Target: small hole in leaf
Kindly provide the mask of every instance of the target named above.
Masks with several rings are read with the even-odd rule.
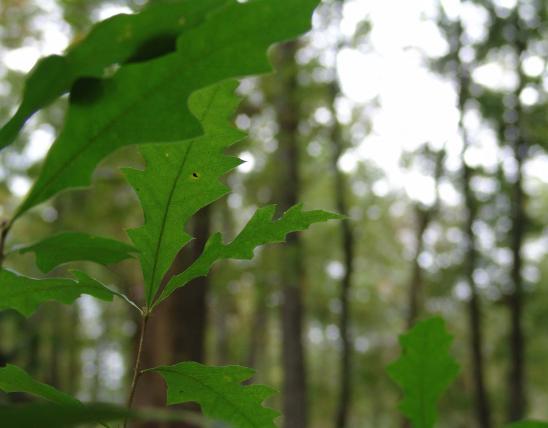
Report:
[[[193,178],[199,178],[199,176],[197,172],[193,172],[192,175]]]

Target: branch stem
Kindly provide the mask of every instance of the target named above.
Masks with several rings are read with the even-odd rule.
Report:
[[[1,267],[5,258],[5,245],[10,228],[11,224],[10,222],[6,221],[2,221],[0,224],[0,267]]]
[[[133,371],[133,375],[129,394],[127,402],[127,406],[128,410],[131,410],[135,396],[137,384],[141,374],[141,364],[144,341],[149,316],[149,312],[145,310],[142,314],[137,354]],[[127,428],[128,424],[128,418],[125,418],[123,427]]]

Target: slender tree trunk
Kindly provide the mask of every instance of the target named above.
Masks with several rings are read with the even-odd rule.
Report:
[[[465,153],[470,144],[467,132],[464,123],[464,115],[468,96],[469,74],[464,64],[460,63],[457,70],[458,90],[458,100],[460,115],[459,126],[463,142],[463,149],[461,155],[462,168],[461,177],[462,189],[465,201],[465,214],[464,233],[466,238],[465,242],[466,248],[464,264],[464,274],[470,290],[470,298],[468,302],[468,314],[470,349],[470,354],[473,376],[475,398],[474,402],[477,421],[480,428],[491,428],[491,408],[486,386],[485,377],[482,327],[481,302],[474,276],[474,272],[477,265],[477,260],[479,256],[473,226],[477,218],[477,202],[471,187],[471,182],[473,175],[473,170],[466,164]],[[462,33],[463,33],[460,21],[458,25],[456,58],[461,47]]]
[[[221,365],[230,363],[230,345],[229,341],[230,335],[230,331],[228,323],[230,310],[232,305],[232,296],[225,282],[217,286],[213,293],[215,297],[215,306],[212,311],[213,317],[213,322],[215,325],[215,359],[217,364]],[[226,241],[234,239],[234,228],[232,218],[232,214],[228,204],[227,198],[222,199],[220,213],[223,232],[223,236]],[[224,277],[222,281],[227,281]]]
[[[344,266],[344,274],[341,280],[339,300],[341,304],[341,313],[339,321],[339,327],[341,338],[340,385],[335,424],[336,428],[347,428],[351,404],[352,383],[351,376],[353,343],[350,330],[351,310],[350,297],[352,276],[354,269],[354,238],[349,219],[344,219],[340,222],[341,232],[341,238]],[[348,204],[346,198],[348,190],[344,175],[338,167],[338,163],[344,151],[344,145],[341,126],[337,119],[335,104],[340,92],[338,82],[334,81],[330,86],[330,98],[329,102],[334,122],[331,131],[332,154],[331,161],[331,167],[335,182],[335,202],[337,211],[343,214],[348,214]]]
[[[471,359],[475,392],[475,405],[476,415],[478,423],[481,428],[491,428],[491,416],[490,405],[485,382],[483,347],[481,307],[480,299],[474,277],[474,272],[476,268],[477,250],[473,229],[473,225],[476,218],[476,202],[471,190],[470,183],[472,173],[471,169],[466,165],[463,158],[463,167],[462,176],[466,208],[465,232],[466,240],[466,250],[464,272],[470,291],[470,298],[468,304],[468,313]]]
[[[282,299],[281,309],[283,346],[282,355],[283,381],[283,428],[307,428],[307,408],[305,362],[305,354],[303,342],[303,284],[304,274],[300,236],[296,234],[291,234],[284,249],[281,263]],[[280,174],[280,209],[284,211],[297,203],[299,191],[299,158],[298,147],[299,135],[298,128],[300,116],[300,104],[298,98],[297,64],[295,58],[299,43],[292,41],[279,46],[276,52],[276,61],[278,72],[278,87],[276,93],[275,106],[279,128],[278,139],[279,147],[278,151]]]
[[[525,398],[525,381],[524,358],[525,341],[522,324],[523,304],[522,254],[521,253],[523,244],[525,215],[523,207],[524,197],[522,183],[522,170],[523,158],[519,153],[522,144],[515,144],[518,175],[513,187],[512,208],[512,241],[511,246],[513,257],[513,261],[511,275],[514,288],[509,300],[511,323],[510,345],[511,353],[511,365],[509,383],[509,396],[510,400],[509,411],[509,421],[519,421],[524,416],[526,403]]]
[[[68,339],[69,354],[68,357],[67,369],[68,375],[68,386],[67,391],[73,395],[77,395],[80,385],[80,377],[81,369],[80,356],[81,346],[79,338],[80,334],[79,328],[80,324],[79,309],[75,304],[70,310],[70,321],[71,325],[70,330],[70,335]]]
[[[188,360],[200,362],[205,362],[205,340],[207,313],[206,299],[209,283],[207,278],[197,278],[186,286],[177,290],[168,300],[159,306],[150,318],[145,338],[142,361],[142,366],[146,368],[166,364],[173,364]],[[179,253],[166,279],[183,271],[201,253],[209,235],[209,208],[205,208],[195,216],[192,228],[195,239],[190,245]],[[146,375],[138,385],[135,398],[136,406],[149,406],[164,407],[166,402],[165,385],[159,376]],[[194,424],[178,422],[148,423],[139,426],[149,428],[198,428]],[[183,408],[197,410],[197,406],[182,406]]]
[[[411,276],[409,281],[408,290],[409,294],[407,323],[407,327],[411,328],[416,321],[419,315],[422,311],[423,303],[423,270],[419,263],[419,259],[424,247],[424,235],[427,229],[431,219],[431,211],[418,205],[415,207],[416,223],[415,246]]]
[[[509,299],[511,330],[509,346],[511,355],[511,364],[509,376],[509,420],[514,421],[523,419],[526,409],[525,362],[525,340],[522,322],[523,314],[523,263],[522,252],[527,220],[525,210],[525,195],[523,185],[523,166],[527,157],[528,147],[522,127],[522,109],[520,99],[521,92],[525,86],[525,77],[521,69],[521,62],[523,53],[526,49],[521,20],[516,9],[514,13],[514,28],[516,33],[514,45],[516,61],[516,69],[519,79],[519,84],[514,94],[515,102],[515,115],[517,119],[516,124],[506,124],[509,131],[512,127],[514,137],[511,141],[514,156],[516,163],[516,172],[512,188],[512,198],[511,219],[512,223],[511,236],[511,248],[513,259],[511,274],[513,289]]]
[[[463,186],[465,198],[466,208],[465,233],[466,237],[466,250],[464,272],[470,291],[470,298],[468,304],[470,339],[471,361],[472,365],[475,391],[475,406],[478,423],[481,428],[487,428],[491,427],[491,418],[490,405],[485,384],[483,349],[481,306],[480,299],[474,277],[474,272],[476,268],[477,251],[473,226],[476,216],[476,202],[470,187],[470,183],[472,172],[469,167],[465,164],[463,159]]]
[[[266,290],[258,286],[255,291],[256,295],[254,312],[252,324],[250,341],[246,363],[248,367],[253,368],[257,370],[263,352],[266,347],[268,320],[267,295]]]

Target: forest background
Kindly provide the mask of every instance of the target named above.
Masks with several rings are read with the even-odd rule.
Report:
[[[211,275],[184,288],[157,313],[151,324],[145,358],[149,366],[190,359],[218,364],[240,364],[258,369],[255,380],[281,389],[270,405],[283,410],[285,428],[324,427],[399,426],[397,406],[401,394],[384,369],[399,355],[398,335],[417,320],[431,314],[441,314],[454,338],[452,353],[462,366],[458,379],[440,403],[440,427],[501,426],[504,421],[527,416],[548,420],[546,369],[548,351],[547,322],[548,101],[548,5],[543,0],[420,0],[325,1],[314,16],[314,30],[299,42],[281,45],[270,52],[277,74],[242,81],[240,92],[246,97],[235,122],[252,136],[233,151],[246,162],[227,178],[235,192],[200,213],[193,226],[196,252],[211,230],[234,236],[258,206],[278,201],[282,210],[301,200],[307,207],[319,207],[348,214],[346,222],[321,225],[290,239],[289,244],[261,249],[253,262],[224,262]],[[84,296],[73,309],[48,304],[27,320],[13,312],[0,312],[0,363],[20,364],[36,377],[84,399],[123,403],[135,347],[136,324],[123,303],[105,305]],[[142,7],[140,1],[0,0],[0,124],[5,122],[20,98],[24,76],[40,56],[59,52],[83,35],[94,21]],[[96,170],[93,188],[63,194],[24,217],[13,232],[10,245],[32,242],[58,231],[85,231],[127,240],[124,230],[142,222],[135,194],[123,180],[118,167],[143,163],[133,147],[113,154]],[[33,118],[15,145],[0,153],[0,216],[7,218],[27,191],[61,123],[66,101],[62,100]],[[129,262],[107,270],[90,265],[85,267],[105,282],[123,281],[129,293],[137,293],[139,276]],[[162,383],[138,389],[138,404],[159,405],[165,401]],[[32,254],[9,259],[16,270],[36,274]],[[178,262],[184,267],[190,254],[184,253]]]

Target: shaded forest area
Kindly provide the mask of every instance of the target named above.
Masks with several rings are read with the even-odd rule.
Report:
[[[143,368],[190,361],[219,365],[236,364],[257,370],[251,381],[279,389],[266,403],[283,414],[278,423],[284,428],[406,427],[397,407],[403,394],[386,369],[402,352],[397,338],[419,321],[439,314],[453,338],[449,352],[461,366],[458,375],[438,405],[438,426],[491,428],[527,418],[548,420],[548,215],[548,3],[544,0],[323,0],[313,15],[313,31],[296,40],[277,45],[268,52],[276,73],[241,80],[238,91],[242,98],[234,123],[250,136],[227,150],[245,161],[223,179],[234,192],[197,212],[186,231],[195,238],[177,256],[161,288],[199,257],[213,232],[222,232],[226,243],[238,235],[258,207],[276,203],[278,216],[302,202],[305,208],[341,213],[346,217],[288,235],[287,243],[257,248],[254,260],[222,260],[209,273],[176,290],[149,319],[142,354]],[[84,400],[124,404],[131,384],[132,369],[139,347],[139,317],[121,300],[108,304],[84,295],[73,307],[48,302],[27,319],[13,310],[0,310],[0,367],[11,363],[25,368],[32,376]],[[144,168],[143,157],[134,146],[123,147],[98,165],[90,188],[65,192],[27,212],[14,226],[6,242],[0,237],[0,263],[34,277],[66,276],[75,267],[108,284],[116,284],[135,301],[144,301],[142,275],[132,259],[106,267],[77,261],[42,275],[31,252],[18,248],[63,231],[85,232],[129,242],[126,232],[144,223],[138,197],[119,168]],[[0,125],[8,121],[20,100],[26,75],[39,57],[62,51],[68,45],[82,39],[93,23],[115,14],[141,10],[143,0],[0,0]],[[45,154],[60,131],[69,100],[66,95],[31,119],[13,145],[0,152],[0,219],[10,219],[40,173]],[[140,383],[135,392],[135,407],[162,407],[166,400],[165,383],[158,375]],[[149,422],[142,427],[195,427],[194,423]],[[0,393],[0,403],[25,401],[24,395]]]

